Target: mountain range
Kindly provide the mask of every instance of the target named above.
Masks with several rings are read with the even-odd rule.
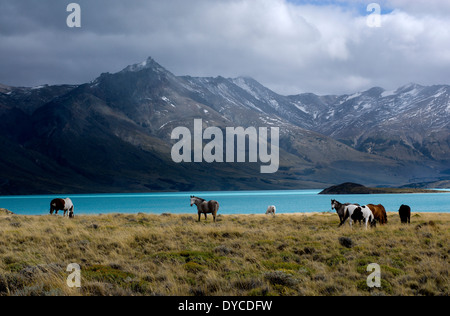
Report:
[[[378,87],[350,95],[335,95],[321,96],[310,93],[288,96],[279,95],[252,78],[242,77],[237,78],[176,76],[149,57],[145,62],[128,66],[118,73],[104,73],[91,82],[79,85],[48,85],[31,88],[0,86],[0,194],[58,194],[124,192],[282,189],[324,188],[337,183],[356,182],[371,186],[399,186],[417,183],[424,185],[438,181],[445,186],[450,178],[450,85],[424,86],[410,83],[394,91],[387,91]],[[280,168],[276,174],[260,174],[259,164],[245,163],[174,163],[171,158],[171,149],[175,142],[171,138],[171,133],[178,125],[193,129],[194,119],[201,119],[206,127],[280,127]]]

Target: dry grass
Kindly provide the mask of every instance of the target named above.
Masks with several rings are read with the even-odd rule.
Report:
[[[397,214],[389,214],[389,225],[366,231],[362,228],[338,227],[338,219],[336,214],[294,215],[279,215],[275,218],[264,216],[220,216],[218,222],[195,222],[196,215],[119,215],[80,216],[72,220],[66,218],[46,216],[19,216],[2,213],[0,217],[0,295],[219,295],[223,296],[302,295],[449,295],[450,214],[418,214],[413,217],[411,226],[401,225]],[[365,269],[370,262],[381,265],[382,289],[369,289],[365,283],[369,274]],[[81,265],[81,289],[71,289],[66,284],[67,277],[66,266],[72,262]],[[339,237],[351,238],[352,248],[341,245]]]

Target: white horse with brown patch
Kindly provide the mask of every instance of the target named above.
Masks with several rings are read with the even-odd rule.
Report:
[[[56,216],[60,210],[64,211],[64,215],[63,215],[65,218],[67,211],[68,213],[69,218],[73,218],[74,216],[74,206],[72,201],[68,198],[64,199],[55,199],[51,201],[50,206],[50,213],[52,216],[54,211]]]
[[[273,205],[269,206],[268,207],[268,208],[266,212],[266,215],[270,215],[275,216],[276,214],[276,207]]]

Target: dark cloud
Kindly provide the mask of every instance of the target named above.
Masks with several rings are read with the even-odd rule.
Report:
[[[375,86],[391,89],[410,82],[426,84],[450,83],[450,23],[448,5],[436,13],[437,1],[416,1],[409,12],[406,0],[384,0],[380,3],[392,8],[389,14],[383,16],[381,29],[367,27],[366,17],[342,5],[351,1],[340,1],[341,5],[303,5],[283,0],[136,0],[130,1],[108,0],[79,0],[82,12],[82,26],[79,30],[66,27],[66,6],[70,1],[49,0],[27,1],[0,0],[0,83],[17,86],[33,86],[45,84],[90,82],[103,72],[116,72],[130,64],[140,62],[150,56],[177,75],[210,76],[220,75],[229,77],[250,76],[283,95],[303,92],[332,93],[352,92]],[[426,14],[427,3],[430,11]]]

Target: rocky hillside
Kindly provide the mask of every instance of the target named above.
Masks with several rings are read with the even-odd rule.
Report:
[[[111,192],[129,192],[187,190],[293,189],[326,187],[337,182],[355,181],[371,185],[401,185],[409,183],[443,180],[449,162],[445,153],[449,153],[448,87],[405,87],[391,93],[378,88],[352,96],[318,96],[311,94],[292,96],[281,96],[249,78],[197,78],[186,76],[176,76],[149,57],[145,62],[129,66],[114,74],[106,73],[91,82],[77,86],[63,85],[26,88],[0,86],[0,194]],[[173,164],[170,153],[174,142],[169,138],[173,129],[181,125],[192,129],[194,119],[203,119],[204,127],[217,126],[223,130],[227,127],[280,127],[280,169],[276,174],[264,175],[260,173],[260,164],[239,163],[227,164],[185,163]],[[400,102],[403,106],[394,112],[392,102]]]

